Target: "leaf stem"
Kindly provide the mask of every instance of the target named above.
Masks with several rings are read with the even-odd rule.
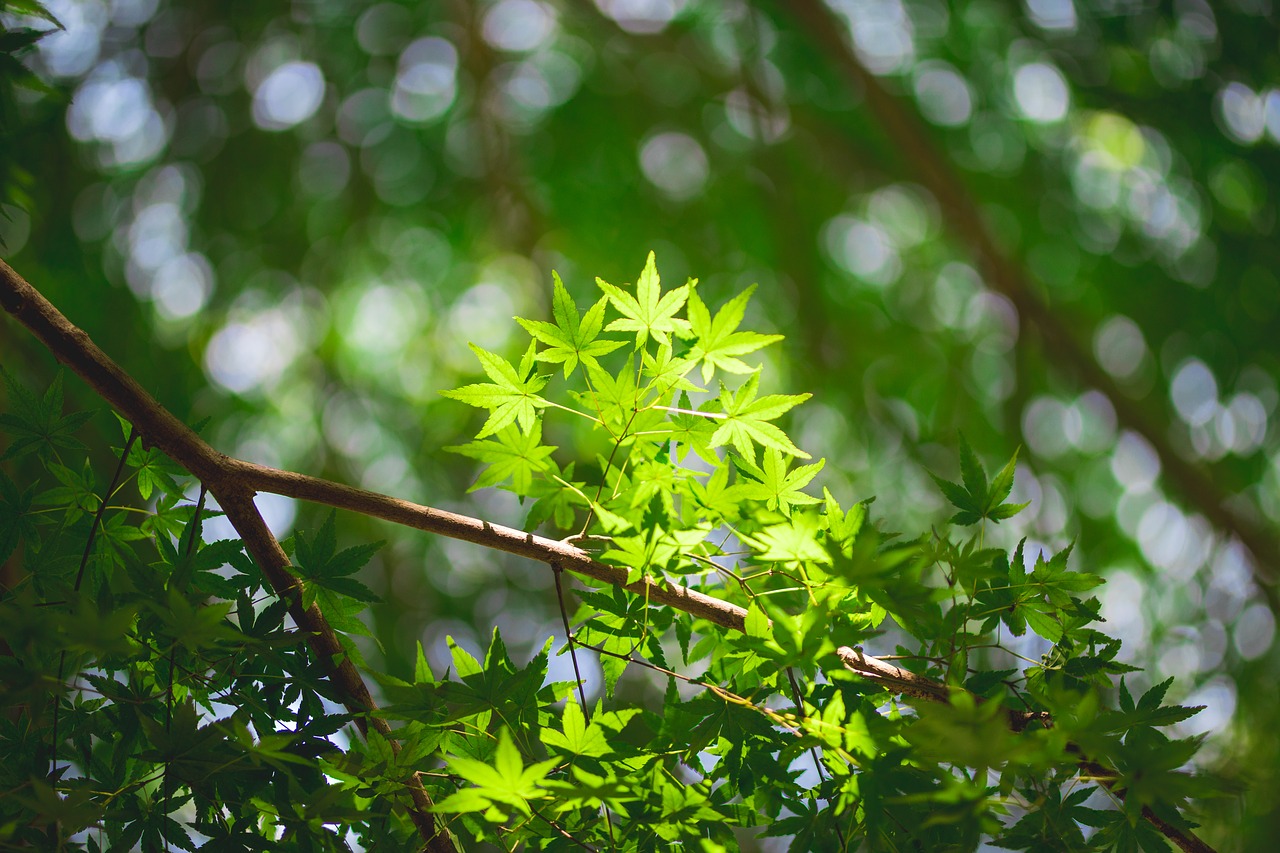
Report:
[[[729,416],[725,413],[715,412],[704,412],[680,407],[659,405],[655,403],[647,407],[677,414],[684,414],[718,420],[728,419]]]

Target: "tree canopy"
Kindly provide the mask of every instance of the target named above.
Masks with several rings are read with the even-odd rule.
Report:
[[[216,757],[195,755],[130,809],[178,797],[270,800],[253,785],[320,784],[288,763],[316,758],[358,723],[373,733],[323,772],[405,786],[395,767],[449,772],[452,789],[427,775],[418,788],[479,836],[504,823],[580,839],[649,814],[695,828],[762,815],[799,849],[840,841],[877,794],[836,790],[860,777],[917,802],[926,844],[961,826],[978,835],[1093,843],[1156,845],[1168,840],[1142,808],[1227,850],[1263,846],[1277,828],[1277,602],[1280,442],[1276,434],[1280,245],[1274,238],[1280,123],[1276,12],[1267,3],[875,0],[740,2],[245,3],[9,0],[0,5],[0,254],[210,448],[261,466],[313,476],[558,540],[579,533],[563,555],[404,531],[390,506],[331,515],[302,484],[241,469],[301,591],[272,606],[271,556],[240,549],[235,506],[200,503],[222,469],[184,460],[110,396],[124,427],[18,323],[5,321],[5,519],[7,612],[34,613],[24,590],[62,602],[52,628],[73,662],[176,648],[194,671],[238,648],[247,665],[214,693],[259,668],[291,679],[273,708],[310,695],[285,744],[250,707],[217,730],[182,690],[178,651],[150,679],[62,694],[66,766],[98,736],[84,702],[159,701],[128,730],[159,759],[176,727],[254,766],[237,793],[196,784]],[[325,654],[281,639],[314,604],[400,733],[396,746],[303,659]],[[657,802],[636,806],[592,749],[650,749],[681,726],[694,779],[648,780]],[[520,712],[504,725],[466,716],[488,738],[440,745],[437,712],[456,724],[485,691],[509,691]],[[948,703],[880,704],[887,688],[842,648],[942,686]],[[729,634],[644,592],[665,580],[740,607]],[[784,806],[703,796],[721,779],[739,796],[803,759],[814,775]],[[352,784],[297,820],[362,821],[381,791]],[[915,761],[969,770],[905,782],[883,767],[903,736]],[[53,586],[34,584],[28,536],[38,529],[59,555]],[[578,817],[537,824],[529,791],[554,790]],[[587,587],[541,565],[583,554],[600,576]],[[89,545],[119,561],[124,591],[86,570]],[[735,589],[729,553],[774,573]],[[121,596],[119,609],[75,610],[72,591]],[[172,841],[164,808],[137,827]],[[1207,798],[1200,771],[1244,792]],[[95,646],[114,618],[132,646]],[[453,684],[428,709],[414,687]],[[721,826],[709,842],[760,844]],[[97,821],[91,797],[61,806]],[[1095,771],[1102,782],[1075,791],[1067,780]],[[1003,714],[1049,712],[1056,726]]]

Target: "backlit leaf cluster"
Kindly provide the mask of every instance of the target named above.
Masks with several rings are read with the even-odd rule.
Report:
[[[651,255],[633,290],[598,281],[602,295],[582,313],[558,276],[553,282],[554,323],[518,319],[534,340],[515,370],[516,381],[544,389],[529,405],[537,420],[453,449],[483,463],[476,485],[506,488],[528,503],[530,528],[554,529],[636,580],[683,584],[747,608],[743,632],[729,631],[615,589],[586,584],[573,617],[574,652],[600,661],[605,693],[588,712],[570,696],[519,761],[504,757],[506,786],[524,785],[547,759],[562,759],[513,803],[488,779],[475,781],[466,811],[453,801],[476,839],[520,838],[556,846],[565,835],[599,849],[663,849],[675,842],[734,850],[742,834],[790,838],[790,849],[973,849],[983,842],[1021,849],[1113,849],[1166,843],[1141,814],[1144,806],[1186,829],[1189,802],[1216,789],[1188,767],[1196,742],[1160,732],[1198,710],[1162,703],[1167,685],[1135,704],[1115,678],[1135,671],[1120,658],[1120,643],[1101,631],[1096,575],[1067,567],[1071,551],[1030,554],[1024,541],[1010,551],[985,545],[985,538],[1027,505],[1011,501],[1017,454],[990,479],[974,450],[960,437],[960,483],[933,477],[955,509],[951,529],[910,538],[890,533],[869,515],[870,499],[843,504],[817,480],[824,468],[788,436],[809,394],[775,393],[751,355],[782,337],[740,330],[749,306],[750,288],[713,313],[695,280],[664,291]],[[950,703],[907,702],[842,666],[837,650],[844,645],[892,655],[903,668],[950,686]],[[622,677],[647,686],[652,700],[640,711],[621,700]],[[445,394],[496,413],[504,401],[471,397],[464,390]],[[507,729],[490,722],[491,748],[509,751]],[[1158,786],[1140,782],[1147,772],[1164,773]],[[1167,743],[1177,763],[1160,756],[1156,743]],[[542,363],[560,367],[557,376],[537,374]]]
[[[1,427],[8,437],[0,480],[0,559],[18,568],[0,603],[5,718],[0,724],[0,844],[41,849],[326,850],[415,848],[406,782],[419,773],[437,818],[461,849],[735,850],[752,839],[781,838],[789,850],[922,849],[1139,850],[1167,843],[1148,816],[1189,831],[1199,800],[1222,790],[1193,766],[1199,741],[1175,728],[1198,710],[1168,702],[1169,681],[1131,693],[1142,680],[1099,620],[1098,576],[1024,543],[998,548],[994,523],[1012,518],[1013,458],[990,481],[974,450],[960,443],[960,483],[938,478],[958,526],[905,537],[871,515],[871,498],[842,500],[819,481],[825,467],[790,438],[809,395],[776,389],[754,356],[781,336],[747,331],[750,290],[719,306],[692,281],[664,291],[652,255],[634,287],[603,283],[584,312],[560,278],[553,279],[552,320],[520,319],[531,340],[514,359],[473,346],[484,379],[445,394],[483,411],[473,440],[452,449],[481,465],[475,486],[511,490],[528,510],[528,528],[565,539],[635,581],[688,587],[743,608],[740,630],[730,630],[609,583],[564,580],[572,641],[550,636],[528,662],[515,661],[497,630],[479,658],[450,638],[447,671],[434,670],[420,644],[412,672],[386,673],[368,665],[367,608],[377,597],[362,575],[380,545],[344,545],[336,516],[283,542],[305,606],[317,605],[371,683],[393,735],[361,734],[259,568],[236,539],[206,541],[207,520],[216,516],[193,480],[121,423],[120,479],[74,436],[89,415],[63,414],[60,379],[38,395],[10,377]],[[938,686],[947,701],[935,702],[845,667],[856,654],[878,655]],[[549,676],[553,655],[571,655],[602,674],[598,692]]]

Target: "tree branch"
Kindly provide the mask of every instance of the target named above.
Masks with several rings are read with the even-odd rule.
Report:
[[[1275,535],[1228,506],[1228,496],[1214,478],[1178,453],[1162,427],[1101,367],[1055,311],[1038,294],[1026,272],[997,247],[972,196],[950,164],[934,147],[919,120],[900,104],[861,63],[849,43],[846,26],[818,0],[796,0],[781,5],[810,33],[856,90],[862,93],[873,116],[922,185],[936,198],[943,212],[943,220],[977,257],[993,289],[1006,296],[1039,333],[1054,359],[1066,363],[1086,386],[1098,389],[1109,399],[1121,424],[1144,437],[1153,447],[1169,480],[1179,492],[1220,530],[1240,540],[1254,556],[1254,576],[1273,611],[1280,612],[1280,544]]]
[[[623,588],[652,602],[672,607],[727,629],[743,631],[747,612],[743,607],[685,587],[647,578],[628,584],[626,569],[601,563],[573,544],[319,478],[251,463],[218,453],[156,401],[25,280],[0,259],[0,304],[43,342],[59,361],[69,366],[155,445],[206,483],[279,595],[290,602],[290,611],[350,710],[367,715],[377,731],[388,736],[391,729],[376,714],[376,703],[316,604],[303,611],[298,580],[286,570],[289,561],[252,502],[254,492],[268,492],[350,511],[527,558]],[[952,687],[846,646],[837,650],[844,667],[896,694],[934,703],[949,703]],[[416,775],[409,785],[415,802],[410,812],[432,853],[454,850],[447,835],[437,830],[429,811],[431,804]],[[1147,808],[1143,816],[1183,850],[1212,851],[1204,842],[1166,823]],[[1044,715],[1009,711],[1009,725],[1019,732],[1034,720],[1049,724]],[[1090,762],[1088,766],[1115,780],[1115,773]]]
[[[303,609],[299,582],[287,569],[289,560],[253,503],[254,489],[233,475],[235,460],[217,452],[155,400],[146,391],[6,263],[0,259],[0,304],[42,341],[58,360],[72,369],[131,423],[150,445],[158,447],[202,481],[217,500],[279,597],[289,601],[290,613],[332,683],[365,735],[370,724],[398,750],[389,725],[376,715],[377,707],[368,689],[317,605]],[[431,853],[456,853],[448,832],[438,829],[430,810],[432,803],[416,772],[407,782],[412,801],[409,814]]]

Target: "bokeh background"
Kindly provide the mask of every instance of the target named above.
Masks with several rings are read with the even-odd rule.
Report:
[[[960,432],[992,466],[1023,448],[1015,495],[1033,506],[998,532],[1002,543],[1056,549],[1074,541],[1073,564],[1106,574],[1103,612],[1143,685],[1176,675],[1174,700],[1208,707],[1178,729],[1208,736],[1201,763],[1252,785],[1247,796],[1208,804],[1206,836],[1226,850],[1270,850],[1280,826],[1280,658],[1275,641],[1280,514],[1280,245],[1275,228],[1280,176],[1280,18],[1271,0],[981,0],[948,4],[937,0],[500,0],[489,2],[58,0],[47,5],[64,26],[24,58],[50,89],[7,91],[0,136],[3,256],[155,394],[227,452],[519,526],[525,510],[506,492],[467,492],[475,465],[441,450],[475,431],[477,413],[438,396],[477,373],[467,341],[511,355],[524,348],[512,316],[545,317],[553,268],[585,305],[596,277],[633,282],[651,248],[668,284],[693,276],[713,306],[758,281],[749,325],[788,336],[765,356],[773,389],[816,394],[790,421],[799,445],[829,460],[822,477],[843,502],[877,495],[876,515],[912,535],[947,517],[927,471],[954,477]],[[550,574],[538,564],[346,516],[344,540],[389,539],[367,578],[386,598],[373,613],[377,666],[401,672],[419,639],[443,670],[446,633],[475,650],[496,624],[517,654],[560,632]],[[36,384],[52,376],[52,359],[13,323],[0,325],[0,362]],[[266,496],[259,501],[278,534],[317,526],[320,511]],[[48,27],[2,3],[4,27]],[[94,425],[119,443],[105,416]]]

